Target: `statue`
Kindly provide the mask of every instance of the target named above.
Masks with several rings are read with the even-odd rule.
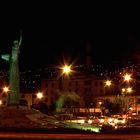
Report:
[[[3,59],[9,62],[10,63],[9,78],[9,85],[10,91],[8,92],[7,103],[8,107],[10,105],[18,105],[20,101],[19,92],[20,94],[20,89],[19,82],[20,84],[19,71],[19,52],[21,45],[22,40],[22,36],[20,34],[20,38],[18,42],[18,40],[15,40],[13,43],[11,54],[6,54],[1,56],[2,58]]]

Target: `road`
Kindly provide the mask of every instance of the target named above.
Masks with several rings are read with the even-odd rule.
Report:
[[[84,140],[90,139],[97,140],[140,140],[140,134],[41,134],[37,133],[39,134],[31,133],[0,133],[0,139],[20,140],[28,139],[29,140],[42,140],[40,139],[47,140],[45,139],[50,140],[62,140],[66,139],[71,140],[75,140],[79,139]]]

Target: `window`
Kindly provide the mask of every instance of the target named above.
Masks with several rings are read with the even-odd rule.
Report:
[[[100,82],[100,86],[103,86],[103,82]]]
[[[70,81],[68,85],[71,86],[71,82]]]
[[[91,92],[91,88],[85,88],[85,93],[90,93]]]
[[[78,81],[75,81],[75,85],[78,86]]]
[[[104,90],[100,89],[100,93],[103,93],[103,91]]]
[[[78,93],[79,89],[75,89],[75,92]]]
[[[96,80],[95,85],[96,86],[98,86],[98,82]]]
[[[85,80],[84,83],[84,85],[91,85],[91,80]]]
[[[25,94],[24,96],[23,94],[21,98],[25,98]]]
[[[34,94],[31,96],[34,98],[36,98],[36,95]]]
[[[54,87],[54,83],[51,83],[51,87],[53,88]]]

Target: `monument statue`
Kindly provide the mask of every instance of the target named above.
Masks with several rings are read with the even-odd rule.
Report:
[[[11,54],[5,54],[1,56],[2,58],[3,59],[9,62],[10,63],[9,74],[9,85],[10,91],[6,94],[8,94],[7,99],[7,103],[8,107],[10,105],[18,105],[20,100],[19,94],[20,92],[20,87],[19,82],[20,84],[19,71],[19,52],[21,45],[22,39],[22,35],[20,35],[20,37],[19,41],[17,40],[16,39],[13,43]]]

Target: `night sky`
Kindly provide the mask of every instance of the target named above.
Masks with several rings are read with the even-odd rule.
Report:
[[[66,6],[63,8],[51,5],[51,9],[49,5],[45,6],[36,4],[23,4],[19,3],[13,7],[9,5],[6,5],[6,9],[2,9],[1,15],[0,30],[0,54],[10,53],[11,47],[14,40],[19,38],[20,30],[22,30],[23,41],[22,46],[20,53],[20,66],[23,68],[37,68],[46,66],[52,64],[57,65],[65,59],[69,62],[75,61],[77,63],[83,63],[83,59],[85,54],[85,45],[87,40],[91,42],[92,49],[91,51],[93,63],[98,64],[102,64],[106,65],[117,64],[130,60],[139,61],[140,41],[140,33],[137,28],[134,28],[135,23],[131,24],[122,16],[119,16],[117,12],[112,14],[109,12],[101,11],[101,12],[90,9],[93,12],[86,12],[86,10],[82,8],[80,10],[75,8],[74,9]],[[1,58],[0,63],[2,69],[6,64]]]

